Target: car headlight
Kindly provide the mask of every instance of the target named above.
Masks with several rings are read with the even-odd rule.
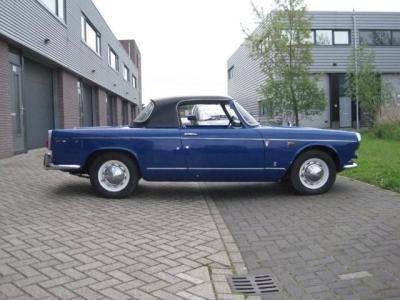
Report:
[[[358,142],[361,142],[361,134],[357,132],[355,132],[355,134],[357,138]]]

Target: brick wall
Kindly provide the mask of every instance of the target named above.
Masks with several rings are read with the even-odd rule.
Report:
[[[0,158],[4,158],[13,155],[13,146],[12,125],[11,112],[12,108],[11,89],[10,67],[9,62],[9,52],[8,45],[4,42],[0,40]]]
[[[77,86],[78,79],[73,75],[65,71],[59,71],[58,76],[58,93],[60,113],[60,123],[63,128],[71,128],[80,126],[79,105],[79,98]]]
[[[97,88],[98,109],[98,122],[99,126],[106,126],[107,124],[107,96],[106,91],[101,88]]]

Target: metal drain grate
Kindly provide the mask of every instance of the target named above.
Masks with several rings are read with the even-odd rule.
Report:
[[[276,292],[280,292],[276,285],[272,277],[268,275],[238,275],[228,276],[228,280],[232,290],[234,293],[251,294],[264,294]]]

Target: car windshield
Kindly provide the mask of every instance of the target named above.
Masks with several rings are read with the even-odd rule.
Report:
[[[150,101],[150,102],[139,114],[135,119],[134,122],[137,123],[142,123],[146,121],[147,121],[153,110],[154,106],[154,105],[153,101]]]
[[[259,122],[256,121],[253,116],[242,107],[239,103],[235,101],[234,104],[237,110],[247,124],[251,126],[256,126],[260,125]]]

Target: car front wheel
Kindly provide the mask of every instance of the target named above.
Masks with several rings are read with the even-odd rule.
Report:
[[[91,165],[90,172],[90,177],[92,185],[100,195],[109,198],[123,198],[128,196],[136,189],[139,180],[138,171],[136,165],[128,155],[116,152],[109,152],[96,157]]]
[[[293,164],[290,171],[290,180],[293,187],[299,194],[310,195],[319,194],[327,192],[333,185],[336,179],[336,166],[331,156],[325,152],[317,150],[310,150],[300,155]]]

